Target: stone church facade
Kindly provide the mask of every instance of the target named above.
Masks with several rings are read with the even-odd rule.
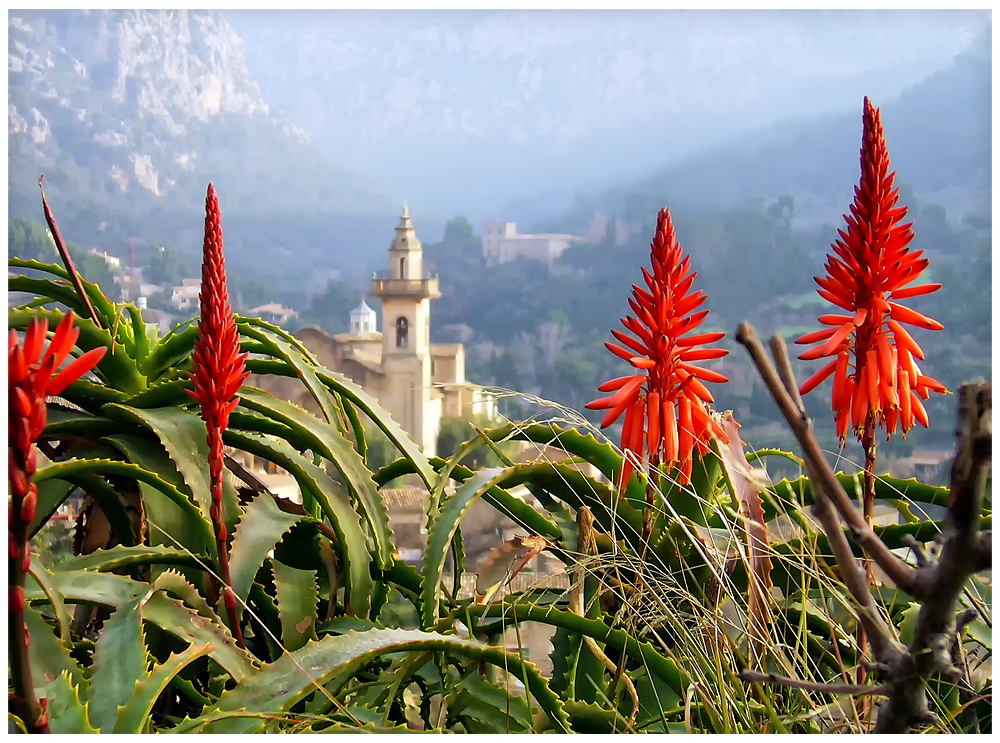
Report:
[[[335,335],[313,326],[302,328],[294,334],[324,366],[347,376],[376,398],[428,456],[434,456],[441,422],[444,418],[473,418],[497,419],[496,402],[492,396],[467,382],[465,376],[465,352],[462,344],[434,344],[430,343],[431,301],[441,296],[438,279],[423,273],[422,247],[405,207],[389,249],[389,270],[387,274],[373,276],[370,295],[381,301],[381,332],[376,313],[365,301],[351,312],[349,332]],[[297,379],[268,377],[249,382],[316,413],[315,402]]]

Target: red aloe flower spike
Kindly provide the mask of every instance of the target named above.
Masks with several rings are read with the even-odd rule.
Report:
[[[232,631],[240,646],[244,647],[235,598],[231,588],[227,541],[228,535],[222,516],[223,475],[224,457],[222,436],[228,425],[229,416],[238,402],[236,394],[249,375],[245,367],[246,354],[239,354],[239,337],[228,296],[220,212],[214,185],[209,183],[206,200],[206,213],[203,252],[202,283],[200,296],[201,310],[197,338],[192,357],[193,369],[189,376],[194,384],[194,390],[188,392],[200,405],[202,416],[206,423],[209,452],[208,462],[212,494],[211,516],[215,532],[224,603],[228,612]]]
[[[717,436],[724,439],[726,435],[712,419],[707,404],[714,399],[701,380],[716,383],[728,381],[722,374],[696,366],[693,362],[724,357],[728,350],[699,347],[722,339],[725,333],[715,332],[690,335],[707,317],[708,310],[695,311],[706,301],[705,293],[691,290],[697,272],[690,272],[690,259],[684,255],[676,237],[669,210],[665,208],[658,213],[656,236],[651,244],[651,271],[643,267],[642,274],[647,290],[634,285],[629,304],[634,314],[621,319],[622,324],[634,337],[616,329],[611,332],[623,345],[605,343],[610,351],[629,363],[639,373],[613,379],[601,385],[598,390],[612,394],[588,403],[586,407],[593,410],[608,410],[600,426],[605,429],[625,413],[621,442],[626,459],[618,484],[620,494],[626,488],[633,469],[632,461],[642,462],[648,456],[651,467],[678,468],[682,483],[689,483],[694,449],[704,454],[709,448],[708,437]]]
[[[43,349],[48,327],[47,319],[34,319],[26,330],[23,345],[14,330],[10,331],[8,346],[8,421],[9,425],[8,470],[10,496],[8,516],[9,598],[11,680],[14,702],[31,732],[48,732],[47,700],[36,698],[33,687],[28,650],[28,637],[23,620],[25,575],[29,568],[28,532],[37,510],[38,489],[32,480],[37,467],[35,443],[44,430],[47,414],[47,395],[58,394],[97,364],[106,352],[106,348],[100,347],[88,351],[58,372],[59,367],[72,349],[79,332],[73,325],[74,314],[69,311],[57,328],[47,348]]]
[[[827,276],[815,278],[819,295],[854,316],[821,315],[819,323],[832,326],[832,334],[824,330],[802,336],[797,343],[820,343],[799,356],[806,360],[837,356],[802,384],[799,392],[804,395],[833,375],[832,405],[838,437],[845,442],[850,425],[865,451],[865,478],[863,508],[866,519],[872,523],[875,494],[876,429],[882,425],[888,438],[900,428],[904,436],[916,421],[927,427],[927,414],[920,400],[931,390],[945,394],[945,388],[934,379],[922,384],[913,356],[923,359],[923,351],[901,324],[913,325],[929,330],[942,330],[942,324],[900,304],[897,300],[929,294],[941,287],[936,283],[903,288],[917,279],[929,263],[919,252],[907,248],[913,237],[910,223],[901,224],[908,207],[897,207],[899,191],[893,188],[895,173],[889,171],[890,164],[879,110],[866,97],[864,102],[862,147],[860,152],[861,174],[849,215],[844,215],[848,230],[840,230],[826,263]],[[867,641],[862,630],[858,637],[858,649],[864,654]],[[874,580],[870,561],[866,560],[869,587]],[[863,665],[858,674],[858,684],[864,683]],[[853,362],[853,372],[848,372],[848,354]]]
[[[925,295],[940,289],[940,283],[907,287],[929,265],[920,252],[907,248],[913,237],[910,223],[901,224],[908,207],[895,207],[899,196],[886,147],[880,113],[866,97],[864,107],[864,132],[861,153],[861,177],[849,215],[845,215],[847,230],[841,230],[826,263],[827,276],[816,278],[820,295],[851,314],[821,315],[819,323],[832,327],[804,335],[796,342],[817,345],[799,356],[805,360],[836,356],[837,363],[825,366],[802,384],[800,391],[804,395],[834,374],[832,402],[839,438],[846,439],[850,422],[855,435],[863,439],[868,420],[885,427],[888,437],[899,428],[904,435],[916,423],[926,419],[914,413],[913,401],[920,395],[914,381],[912,357],[924,358],[923,351],[902,324],[933,330],[943,329],[942,324],[900,304],[899,300]],[[939,382],[924,387],[939,393],[947,392]],[[853,373],[841,359],[847,351],[853,362]],[[854,379],[848,395],[847,377]],[[841,413],[846,407],[851,410],[850,416]],[[901,379],[910,375],[905,387]]]

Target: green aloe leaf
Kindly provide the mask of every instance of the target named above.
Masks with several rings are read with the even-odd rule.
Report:
[[[619,629],[613,629],[600,620],[581,617],[573,612],[554,608],[550,605],[540,605],[533,603],[511,602],[504,600],[495,602],[490,606],[469,606],[468,611],[475,616],[498,618],[505,624],[528,621],[540,623],[555,627],[563,627],[575,633],[589,635],[594,639],[620,652],[625,650],[631,658],[641,657],[643,664],[651,673],[655,674],[680,695],[685,694],[686,684],[681,672],[674,661],[662,655],[650,643],[637,641],[633,636]]]
[[[67,672],[63,671],[51,682],[36,690],[39,698],[48,699],[49,727],[52,734],[95,734],[99,732],[90,723],[87,703],[80,698],[80,689],[74,683]]]
[[[502,479],[507,470],[503,468],[491,468],[478,473],[456,489],[455,493],[442,504],[439,514],[429,526],[424,557],[424,570],[422,590],[421,626],[426,629],[434,626],[439,618],[438,610],[442,588],[443,570],[452,540],[464,515],[475,500]]]
[[[596,520],[608,534],[628,540],[634,547],[641,546],[642,510],[645,506],[645,488],[634,474],[622,501],[607,486],[598,484],[593,479],[579,473],[574,476],[576,487],[563,487],[567,503],[575,508],[585,505],[591,508]],[[622,466],[622,457],[611,444],[599,441],[591,434],[583,434],[574,429],[565,429],[555,424],[507,425],[483,432],[493,441],[520,440],[561,449],[568,454],[594,466],[613,483]],[[563,464],[563,470],[574,469]],[[545,462],[539,469],[549,465]]]
[[[173,329],[161,339],[144,364],[144,371],[150,380],[158,380],[167,373],[181,361],[191,356],[198,332],[197,324],[182,325]]]
[[[143,322],[141,311],[132,301],[123,306],[129,317],[133,345],[130,356],[136,360],[141,373],[145,374],[145,366],[152,348],[157,343],[157,335],[154,327]]]
[[[328,390],[321,382],[315,371],[317,364],[315,359],[290,345],[276,333],[253,328],[251,324],[242,322],[237,325],[243,334],[259,341],[267,347],[269,355],[284,361],[295,373],[312,397],[328,423],[332,424],[340,419],[340,412],[334,405]]]
[[[322,508],[338,537],[341,563],[348,580],[348,612],[367,617],[371,607],[371,599],[374,588],[370,572],[371,557],[361,519],[335,481],[323,470],[282,441],[273,437],[251,434],[231,429],[224,434],[225,443],[274,462],[292,474],[301,490],[310,493]]]
[[[525,698],[511,693],[488,681],[480,674],[478,669],[474,669],[464,675],[447,699],[448,716],[454,719],[470,718],[484,724],[484,732],[501,733],[521,733],[532,731],[533,723],[531,711]]]
[[[55,567],[55,572],[64,572],[76,570],[90,570],[108,572],[139,565],[156,564],[191,566],[205,565],[212,559],[204,555],[197,555],[168,546],[155,546],[140,545],[136,546],[116,546],[66,560]]]
[[[318,377],[327,387],[343,397],[360,410],[378,427],[410,462],[429,490],[433,489],[436,481],[436,476],[425,455],[386,410],[380,406],[376,399],[346,377],[320,366],[316,371]],[[290,370],[281,362],[263,359],[248,359],[246,367],[256,374],[271,374],[285,376],[295,376],[294,372]]]
[[[556,424],[543,424],[539,423],[526,425],[512,423],[484,432],[492,441],[497,442],[507,439],[528,441],[561,449],[595,466],[608,480],[615,482],[622,466],[622,456],[610,443],[600,441],[590,433],[582,433],[576,429],[566,429]],[[645,503],[645,489],[637,476],[633,476],[627,488],[626,499],[639,504]]]
[[[142,626],[142,597],[137,597],[124,603],[116,609],[105,623],[95,646],[92,674],[90,678],[93,691],[89,703],[90,719],[95,728],[107,732],[114,728],[119,706],[125,705],[133,696],[137,683],[146,679],[149,661]]]
[[[209,644],[189,648],[179,653],[171,655],[164,663],[154,668],[147,678],[136,684],[129,700],[118,712],[113,732],[117,734],[135,734],[150,732],[147,728],[154,703],[166,689],[175,676],[193,661],[210,654],[213,647]]]
[[[49,602],[56,617],[61,642],[69,651],[73,646],[73,641],[70,632],[70,618],[65,606],[63,597],[56,585],[52,572],[35,556],[32,560],[28,572],[42,590]]]
[[[99,413],[103,405],[110,403],[122,403],[128,399],[129,394],[107,385],[95,382],[85,378],[81,378],[74,382],[60,394],[60,397],[92,413]]]
[[[302,409],[262,391],[252,388],[244,388],[241,392],[241,405],[280,421],[300,433],[305,445],[334,464],[352,496],[357,499],[358,505],[371,526],[371,534],[374,540],[380,565],[384,570],[391,564],[393,548],[388,512],[383,499],[378,492],[363,458],[345,436],[332,426]]]
[[[38,491],[38,500],[35,517],[28,529],[29,537],[34,537],[56,512],[74,490],[76,486],[71,482],[59,479],[51,479],[36,483]]]
[[[98,416],[85,411],[64,407],[56,403],[50,402],[47,406],[47,417],[44,437],[58,438],[67,435],[75,435],[94,440],[102,436],[109,435],[122,432],[124,428],[121,423]]]
[[[102,412],[110,418],[141,424],[150,430],[163,445],[183,479],[185,485],[207,521],[211,522],[210,511],[212,503],[211,485],[208,468],[209,447],[207,441],[207,431],[204,421],[195,413],[175,408],[137,409],[122,405],[106,405]],[[223,521],[230,532],[240,514],[235,489],[224,479],[223,488]]]
[[[239,648],[229,631],[216,617],[214,621],[161,592],[156,592],[144,604],[144,618],[192,646],[208,645],[210,649],[209,655],[238,682],[255,672],[254,659],[245,651]]]
[[[287,651],[298,650],[311,640],[316,639],[315,626],[318,591],[315,572],[311,570],[302,570],[285,565],[275,560],[271,560],[276,592],[276,599],[281,627],[281,640]]]
[[[531,663],[521,663],[517,656],[472,640],[414,630],[374,629],[366,632],[327,637],[281,657],[232,690],[223,692],[215,708],[206,712],[244,711],[262,716],[258,718],[236,718],[207,724],[203,731],[214,733],[245,733],[260,729],[264,722],[263,716],[285,712],[333,678],[353,672],[367,663],[386,654],[423,650],[444,652],[473,660],[489,662],[501,668],[506,667],[523,682],[550,719],[557,730],[570,732],[569,723],[560,701]]]
[[[628,731],[628,720],[615,709],[608,709],[601,704],[582,701],[568,698],[565,702],[565,708],[575,731],[582,734],[599,734],[604,735],[624,733]]]
[[[230,553],[230,566],[232,587],[238,598],[245,602],[249,596],[250,588],[258,571],[262,567],[270,552],[286,532],[303,518],[298,515],[288,514],[280,510],[271,496],[265,493],[257,496],[246,506],[242,518],[236,526]],[[238,607],[238,612],[242,616],[242,607]]]
[[[149,590],[147,585],[116,574],[91,571],[74,571],[52,573],[54,585],[67,603],[81,603],[101,605],[115,608]],[[41,588],[35,588],[28,585],[25,589],[26,602],[33,603],[47,600],[47,596]]]
[[[123,404],[131,408],[144,409],[183,405],[191,402],[192,398],[186,392],[193,389],[193,384],[188,378],[163,381],[152,384],[149,388],[128,398]]]
[[[148,528],[148,541],[153,545],[177,546],[196,554],[209,554],[215,557],[216,545],[211,524],[188,495],[182,491],[183,481],[163,447],[152,438],[133,436],[113,436],[104,439],[122,453],[143,476],[137,473],[130,475],[138,480],[143,502],[144,513]]]
[[[24,611],[24,622],[30,638],[28,650],[33,684],[36,689],[49,683],[63,673],[67,673],[76,687],[85,682],[83,671],[71,657],[69,651],[56,636],[53,628],[43,618],[40,612],[33,607],[26,605]],[[29,590],[25,589],[26,599],[29,595]]]
[[[503,496],[504,489],[523,484],[528,481],[540,483],[575,506],[581,500],[576,490],[599,485],[593,481],[585,482],[585,475],[569,467],[557,464],[540,464],[526,463],[507,468],[494,468],[481,471],[462,483],[451,496],[441,505],[439,514],[430,524],[424,558],[421,622],[424,628],[433,627],[437,621],[442,579],[442,567],[458,527],[471,504],[479,497],[494,498],[491,502],[506,505],[513,500]],[[557,525],[547,520],[538,521],[539,535],[559,541],[563,534]]]
[[[147,598],[143,606],[143,616],[146,621],[152,622],[162,629],[189,644],[210,644],[214,647],[210,656],[237,681],[254,672],[254,661],[248,653],[238,647],[227,629],[221,625],[217,617],[213,620],[199,613],[203,606],[191,609],[158,591]],[[53,573],[54,584],[67,603],[80,603],[117,608],[150,592],[150,586],[119,575],[88,570]],[[45,593],[39,588],[27,586],[25,592],[26,601],[32,604],[47,600]],[[56,649],[61,647],[50,630]],[[48,654],[59,651],[48,648],[44,651]]]
[[[81,299],[73,287],[68,284],[69,275],[65,267],[57,264],[48,264],[33,260],[13,258],[8,260],[8,267],[32,269],[54,276],[63,281],[58,283],[50,279],[36,279],[25,276],[9,277],[9,291],[27,291],[14,286],[22,286],[24,281],[37,282],[45,282],[46,286],[29,292],[41,296],[59,297],[61,302],[72,309],[78,317],[87,317],[88,313]],[[106,327],[112,327],[116,312],[116,305],[105,296],[98,285],[81,277],[81,282],[92,306]]]

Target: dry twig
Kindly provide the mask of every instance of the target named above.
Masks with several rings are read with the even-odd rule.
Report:
[[[939,558],[933,563],[915,546],[918,568],[914,569],[895,556],[873,532],[837,480],[811,429],[811,423],[797,398],[797,387],[782,340],[776,336],[771,343],[779,370],[775,370],[752,326],[743,322],[736,333],[737,340],[746,347],[760,375],[799,442],[815,494],[813,510],[827,534],[845,583],[860,608],[859,619],[872,643],[878,669],[889,678],[886,686],[863,688],[885,690],[888,697],[879,710],[876,732],[908,732],[912,727],[936,721],[927,704],[926,681],[934,675],[957,680],[963,675],[951,662],[958,622],[959,599],[969,576],[992,565],[992,533],[980,533],[979,520],[991,463],[991,386],[986,383],[964,384],[959,393],[958,442],[952,477],[948,524]],[[861,546],[898,587],[922,603],[910,648],[903,647],[874,604],[863,570],[852,552],[837,516],[838,511]],[[787,684],[806,688],[801,681]]]

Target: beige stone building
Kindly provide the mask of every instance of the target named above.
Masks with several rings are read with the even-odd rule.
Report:
[[[507,263],[525,257],[550,263],[558,258],[575,242],[584,242],[583,238],[566,234],[517,234],[516,223],[494,220],[485,226],[483,240],[483,254],[487,265]]]
[[[350,313],[350,332],[334,335],[314,326],[302,328],[295,334],[323,365],[350,378],[375,397],[427,455],[434,456],[442,419],[480,417],[494,421],[497,415],[495,398],[467,382],[465,375],[465,352],[462,344],[431,344],[430,339],[431,300],[440,297],[438,278],[423,274],[422,248],[405,207],[389,249],[389,273],[372,278],[371,296],[381,300],[381,332],[375,311],[364,302]],[[276,395],[308,409],[315,409],[312,398],[298,380],[274,377],[254,382]]]

